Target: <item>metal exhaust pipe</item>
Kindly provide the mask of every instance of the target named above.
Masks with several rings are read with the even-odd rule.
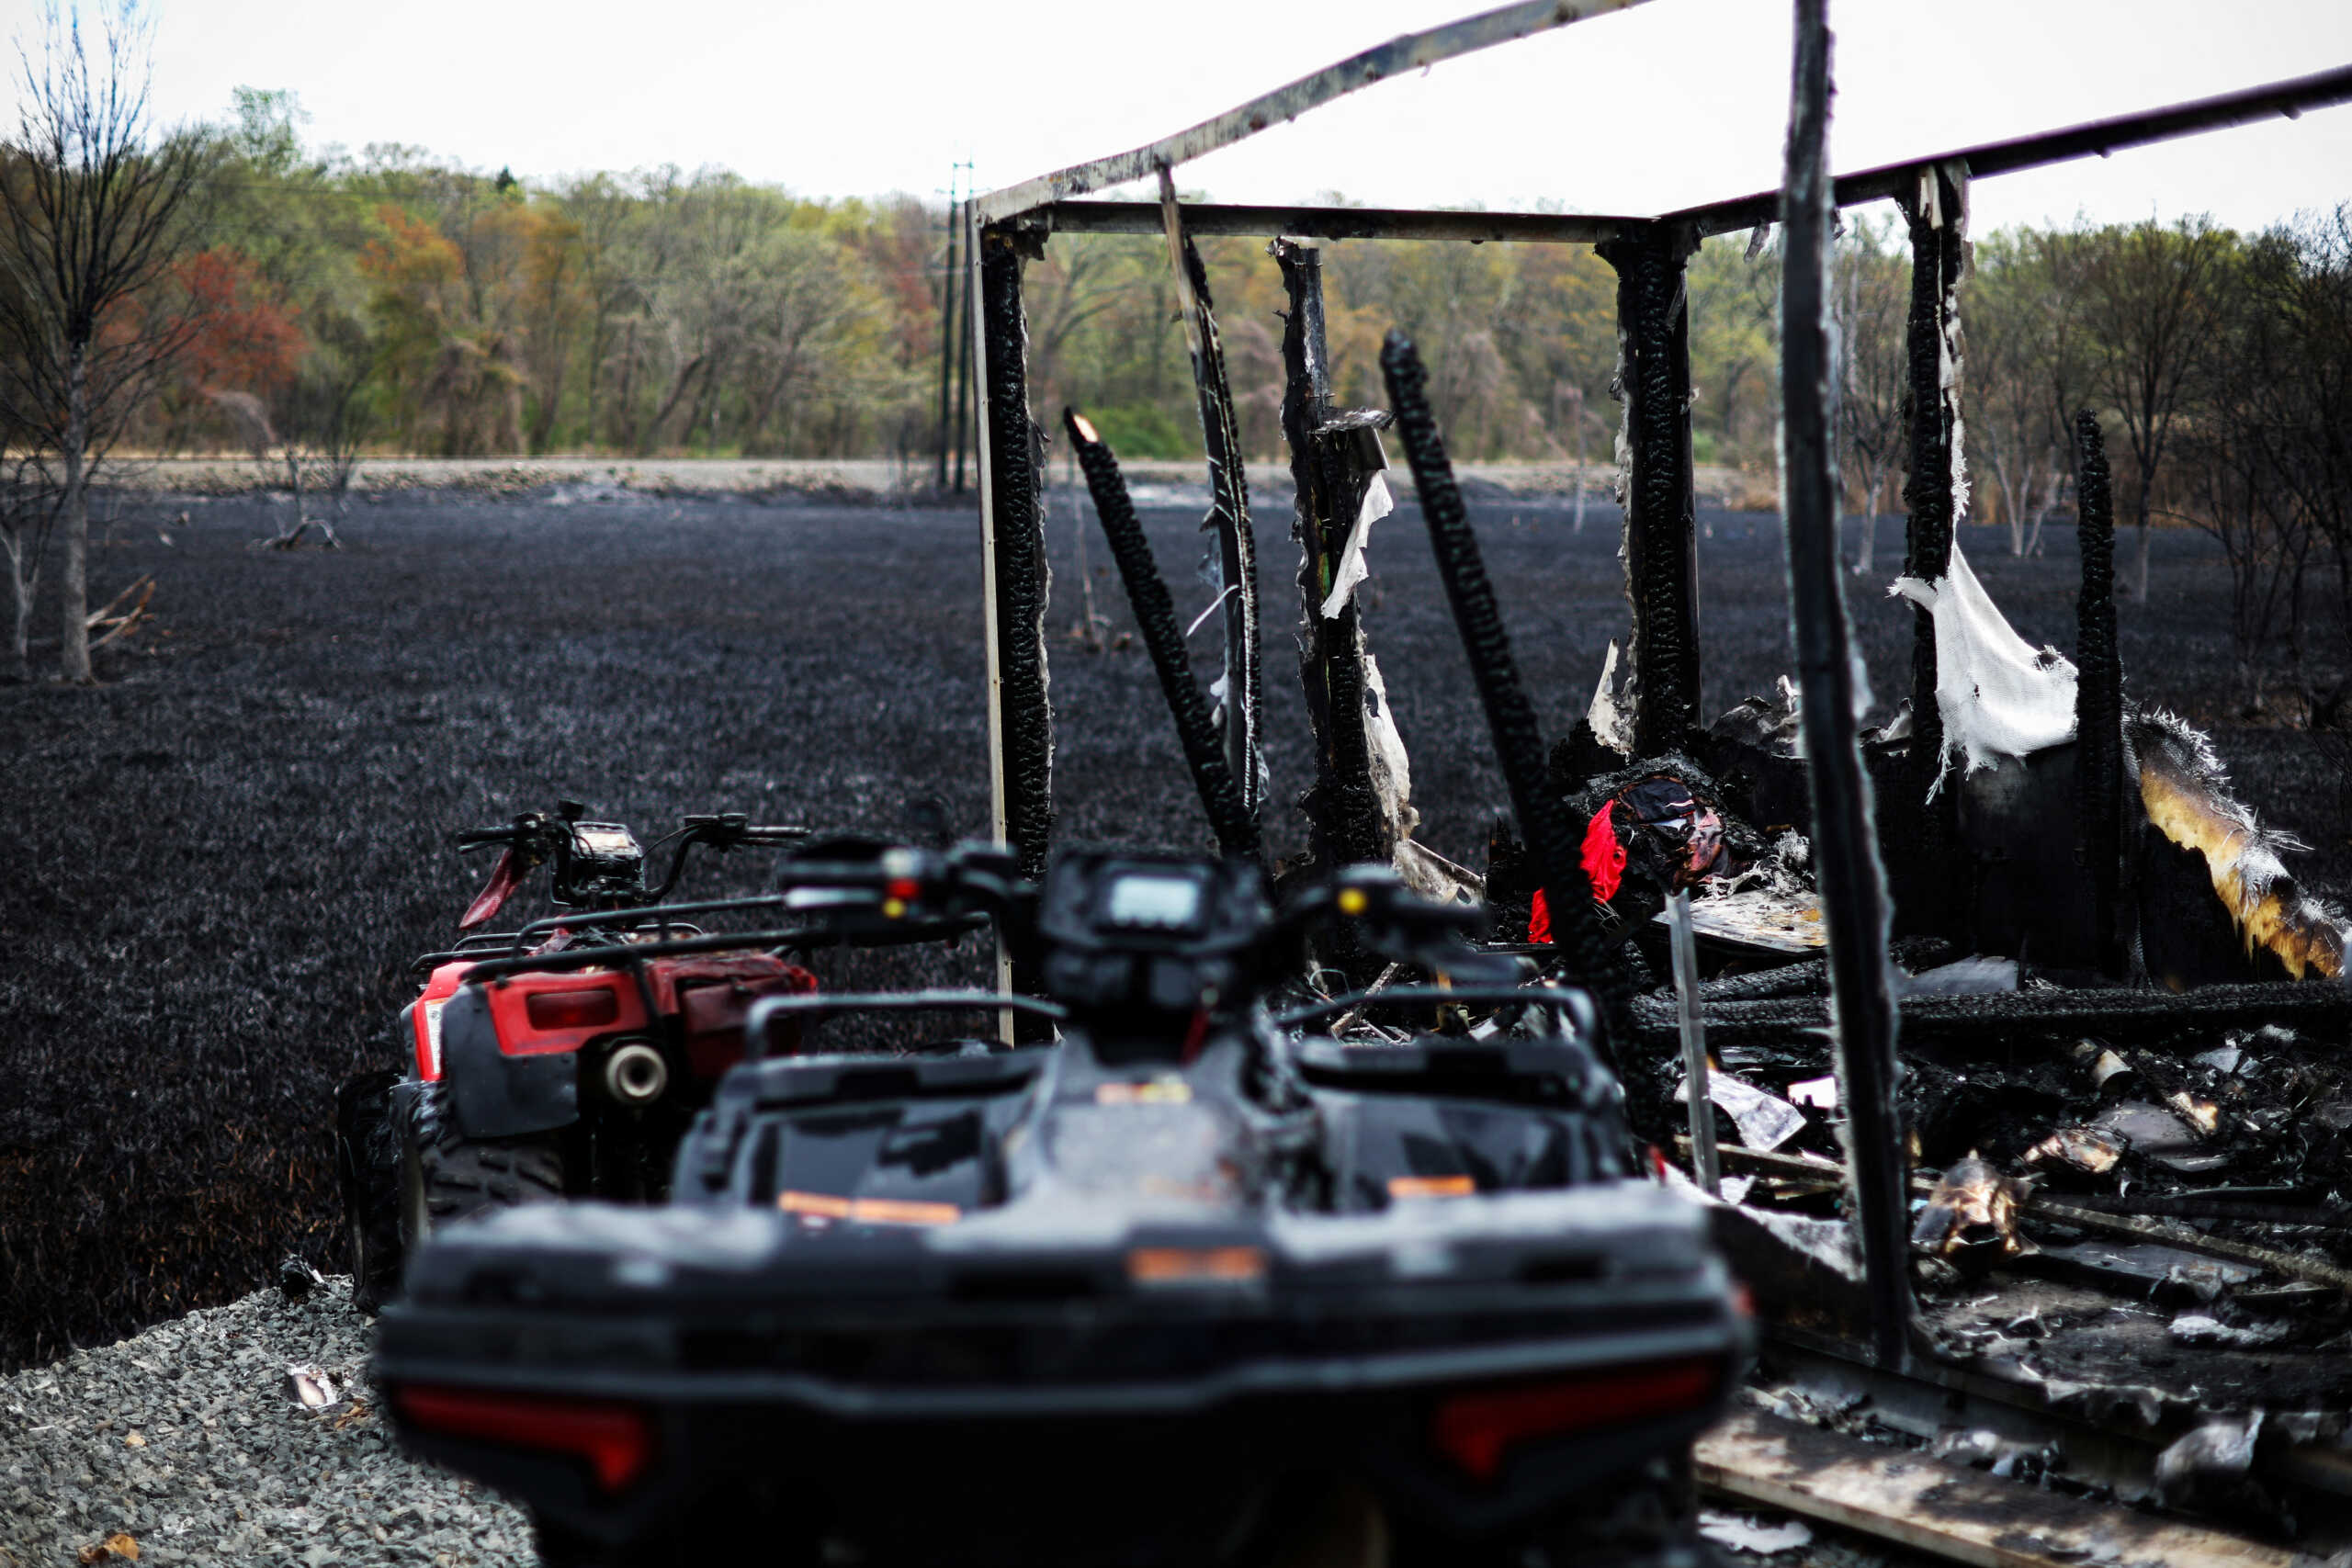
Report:
[[[605,1060],[603,1072],[603,1086],[610,1098],[625,1106],[640,1107],[658,1100],[668,1088],[669,1064],[657,1049],[643,1043],[632,1042],[616,1048]]]

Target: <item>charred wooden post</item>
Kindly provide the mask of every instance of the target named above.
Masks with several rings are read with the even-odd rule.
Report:
[[[1702,724],[1686,271],[1698,240],[1687,225],[1657,222],[1626,226],[1618,237],[1595,247],[1618,274],[1619,376],[1629,468],[1624,479],[1624,553],[1633,617],[1629,653],[1635,699],[1634,742],[1637,757],[1679,750]]]
[[[1962,347],[1956,291],[1966,262],[1965,218],[1966,175],[1957,164],[1922,168],[1900,203],[1907,220],[1914,262],[1905,335],[1909,456],[1904,491],[1906,522],[1904,575],[1931,584],[1948,574],[1963,479],[1960,411]],[[1936,693],[1937,658],[1933,614],[1915,605],[1910,690],[1912,733],[1890,828],[1895,840],[1906,846],[1897,881],[1905,929],[1961,938],[1968,926],[1972,880],[1963,871],[1952,794],[1935,792],[1943,762],[1944,735]]]
[[[1917,189],[1903,202],[1914,256],[1906,329],[1910,461],[1904,491],[1906,513],[1905,575],[1931,583],[1947,573],[1954,534],[1959,457],[1961,340],[1956,292],[1965,260],[1965,177],[1938,167],[1920,171]],[[1912,678],[1914,750],[1930,768],[1938,764],[1941,745],[1940,716],[1935,702],[1936,661],[1933,615],[1926,607],[1916,607]]]
[[[2122,846],[2120,666],[2113,592],[2114,529],[2109,472],[2097,415],[2086,409],[2075,420],[2081,584],[2078,600],[2076,731],[2078,853],[2091,884],[2095,949],[2107,974],[2120,975],[2125,968],[2119,919]]]
[[[1302,604],[1299,640],[1302,682],[1316,750],[1316,781],[1299,802],[1308,817],[1312,852],[1320,866],[1390,860],[1394,854],[1375,792],[1365,718],[1364,644],[1359,607],[1352,594],[1326,615],[1355,522],[1380,468],[1365,450],[1369,430],[1332,427],[1319,251],[1277,239],[1271,248],[1283,276],[1289,305],[1282,347],[1286,379],[1282,418],[1297,496],[1293,532],[1301,548],[1298,581]]]
[[[1043,528],[1035,431],[1027,402],[1025,314],[1023,300],[1023,260],[1039,253],[1036,238],[1007,225],[981,230],[977,247],[979,301],[977,336],[981,365],[981,506],[989,640],[992,801],[995,834],[1015,850],[1023,875],[1039,877],[1045,870],[1051,828],[1052,731],[1045,626],[1050,582]]]
[[[1781,219],[1785,226],[1782,289],[1783,499],[1793,637],[1802,688],[1802,721],[1813,805],[1814,849],[1827,943],[1831,999],[1854,1214],[1871,1302],[1874,1353],[1881,1365],[1896,1366],[1904,1357],[1911,1303],[1902,1130],[1894,1096],[1899,1077],[1886,886],[1876,847],[1871,795],[1859,744],[1850,630],[1839,576],[1828,262],[1834,207],[1826,153],[1830,84],[1826,0],[1796,0],[1794,72]]]
[[[1259,829],[1227,766],[1206,701],[1193,674],[1174,603],[1152,557],[1147,536],[1136,513],[1113,452],[1083,418],[1065,409],[1065,422],[1146,646],[1170,708],[1198,792],[1223,854],[1256,857],[1261,852]]]
[[[1533,707],[1520,679],[1497,601],[1426,395],[1427,372],[1412,343],[1393,330],[1383,346],[1382,367],[1438,566],[1476,682],[1520,829],[1532,856],[1552,915],[1554,942],[1600,999],[1609,1034],[1603,1050],[1622,1080],[1637,1071],[1649,1088],[1650,1067],[1624,1044],[1632,1039],[1631,988],[1623,963],[1602,933],[1577,836],[1561,805],[1546,787],[1547,758]],[[1637,1106],[1664,1102],[1664,1095],[1633,1095]],[[1658,1128],[1644,1127],[1645,1135],[1658,1136]]]
[[[1170,173],[1165,165],[1159,170],[1162,213],[1186,329],[1208,466],[1212,503],[1202,527],[1218,536],[1225,659],[1222,707],[1224,743],[1228,765],[1253,819],[1262,806],[1262,693],[1254,536],[1234,405],[1204,265],[1193,242],[1184,232]]]

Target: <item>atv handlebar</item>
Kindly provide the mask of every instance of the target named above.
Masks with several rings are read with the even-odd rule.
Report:
[[[1576,1035],[1589,1042],[1595,1035],[1597,1018],[1589,994],[1580,989],[1545,986],[1479,986],[1461,987],[1411,986],[1361,989],[1274,1015],[1269,1020],[1275,1028],[1287,1031],[1364,1006],[1393,1002],[1463,1003],[1497,1006],[1517,1003],[1545,1008],[1564,1014]]]
[[[804,1016],[842,1011],[928,1011],[1012,1010],[1060,1022],[1069,1019],[1069,1010],[1058,1004],[1028,996],[976,990],[939,990],[899,993],[805,993],[766,998],[753,1005],[745,1022],[746,1058],[764,1059],[770,1021],[780,1015]]]

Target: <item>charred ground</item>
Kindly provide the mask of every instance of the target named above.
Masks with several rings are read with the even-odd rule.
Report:
[[[154,572],[159,624],[101,654],[97,690],[0,689],[0,740],[12,762],[0,807],[0,1367],[38,1361],[251,1290],[288,1250],[328,1259],[335,1212],[326,1126],[334,1084],[356,1067],[393,1065],[389,1022],[413,991],[409,959],[441,943],[483,868],[451,852],[448,834],[572,796],[599,815],[659,831],[686,811],[745,810],[764,820],[901,831],[933,800],[952,832],[987,830],[978,567],[970,512],[684,499],[566,505],[411,492],[363,505],[336,552],[255,552],[262,502],[129,500],[93,570],[101,586]],[[1207,834],[1154,683],[1096,534],[1085,545],[1107,647],[1079,641],[1078,529],[1096,526],[1075,491],[1057,487],[1049,512],[1058,839],[1201,844]],[[2317,846],[2301,869],[2324,886],[2352,883],[2341,779],[2301,732],[2234,723],[2222,563],[2201,537],[2162,534],[2151,603],[2120,605],[2128,692],[2208,723],[2256,808]],[[1412,506],[1377,531],[1366,618],[1412,759],[1425,840],[1474,866],[1506,797]],[[1613,508],[1595,505],[1579,534],[1565,503],[1491,496],[1476,517],[1547,734],[1559,734],[1588,701],[1607,642],[1626,627]],[[1789,666],[1777,517],[1711,512],[1700,547],[1709,713],[1764,688]],[[1310,779],[1295,666],[1286,505],[1260,519],[1273,798],[1287,804]],[[2075,585],[2071,534],[2019,562],[1991,530],[1968,530],[1972,562],[2026,637],[2072,647]],[[1895,694],[1910,640],[1910,612],[1860,579],[1849,588],[1877,691]],[[1146,513],[1180,604],[1201,604],[1196,505]],[[706,867],[696,888],[748,891],[765,867],[748,856]],[[1304,824],[1284,804],[1267,824],[1278,852],[1303,846]],[[892,963],[868,954],[833,977],[883,980]]]

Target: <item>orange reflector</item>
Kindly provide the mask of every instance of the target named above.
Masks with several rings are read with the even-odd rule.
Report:
[[[1102,1105],[1186,1104],[1192,1100],[1191,1086],[1182,1078],[1166,1077],[1144,1081],[1107,1081],[1098,1085],[1095,1093],[1096,1103]]]
[[[1128,1271],[1132,1280],[1145,1283],[1223,1282],[1250,1281],[1263,1277],[1266,1262],[1261,1249],[1245,1245],[1205,1248],[1152,1247],[1132,1249],[1128,1255]]]
[[[1387,1183],[1388,1192],[1393,1199],[1438,1199],[1474,1196],[1476,1190],[1475,1179],[1466,1174],[1442,1177],[1393,1177]]]
[[[474,1389],[413,1384],[396,1387],[391,1397],[400,1414],[417,1429],[448,1437],[561,1455],[585,1461],[602,1489],[610,1494],[625,1488],[641,1474],[652,1456],[653,1436],[649,1415],[638,1406]]]
[[[534,1028],[548,1030],[600,1027],[616,1021],[619,1012],[619,998],[608,985],[594,988],[534,992],[526,997],[526,1007],[528,1021]]]
[[[1529,1439],[1557,1437],[1698,1409],[1714,1396],[1723,1369],[1719,1360],[1704,1357],[1651,1363],[1529,1384],[1488,1388],[1453,1395],[1438,1404],[1431,1427],[1434,1444],[1474,1480],[1492,1481],[1510,1447]]]
[[[776,1203],[782,1211],[836,1220],[874,1224],[935,1225],[955,1224],[960,1217],[960,1208],[951,1203],[887,1199],[853,1199],[827,1194],[786,1190],[780,1193]]]

